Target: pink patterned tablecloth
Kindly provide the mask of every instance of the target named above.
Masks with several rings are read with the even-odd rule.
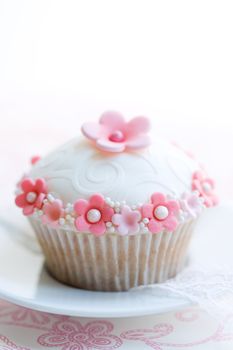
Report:
[[[78,318],[54,315],[31,310],[8,303],[4,301],[0,301],[0,349],[9,350],[13,349],[22,350],[29,350],[53,348],[61,350],[80,350],[101,349],[105,350],[116,349],[154,349],[158,350],[169,349],[233,349],[233,334],[232,329],[233,315],[227,315],[224,320],[218,321],[213,319],[200,309],[195,307],[161,315],[121,319],[94,319]]]
[[[30,350],[54,348],[59,350],[112,349],[154,349],[158,350],[169,349],[207,349],[211,350],[218,349],[233,349],[233,315],[229,314],[222,319],[214,319],[198,307],[190,308],[160,315],[119,319],[92,319],[68,317],[49,314],[31,310],[0,300],[0,350]],[[3,128],[0,132],[1,141],[0,152],[2,163],[0,178],[2,190],[1,195],[3,199],[0,204],[0,218],[12,219],[12,214],[17,215],[12,205],[14,184],[22,173],[28,157],[38,152],[41,139],[41,153],[46,151],[67,137],[64,133],[53,133],[53,139],[51,139],[49,130],[23,130],[24,139],[17,130]],[[226,180],[232,176],[232,166],[229,165]],[[209,166],[215,169],[214,160]],[[222,173],[218,172],[217,176],[221,180]],[[218,144],[213,146],[220,152]],[[223,195],[229,193],[227,188]],[[44,139],[48,139],[45,145]],[[14,143],[10,142],[14,138]],[[197,149],[198,140],[196,140]]]

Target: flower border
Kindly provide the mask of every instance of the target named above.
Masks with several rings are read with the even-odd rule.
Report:
[[[64,204],[62,200],[54,197],[52,193],[50,193],[45,179],[41,178],[35,180],[25,176],[17,185],[15,202],[18,207],[22,208],[24,216],[32,216],[44,224],[52,226],[54,228],[61,228],[74,231],[91,233],[99,237],[105,233],[125,235],[133,235],[139,233],[149,233],[156,234],[164,230],[172,232],[181,224],[197,217],[204,208],[216,205],[218,201],[214,191],[214,182],[210,179],[201,171],[193,173],[190,192],[183,193],[179,199],[162,193],[153,193],[149,201],[143,204],[137,204],[129,206],[125,201],[115,201],[108,197],[104,197],[100,194],[93,194],[87,199],[80,199],[73,203]],[[208,184],[208,191],[205,192],[206,184]]]

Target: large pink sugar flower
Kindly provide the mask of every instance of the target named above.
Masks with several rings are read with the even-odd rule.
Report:
[[[91,196],[89,200],[80,199],[75,202],[74,206],[74,210],[78,216],[75,221],[75,225],[78,231],[85,232],[90,232],[97,236],[104,234],[106,230],[106,222],[110,222],[113,214],[114,214],[114,210],[109,206],[105,202],[103,196],[99,194],[96,194]]]
[[[35,208],[41,209],[43,202],[44,198],[45,199],[47,192],[47,186],[44,179],[40,178],[35,180],[33,180],[30,178],[26,178],[21,181],[20,186],[23,193],[20,194],[16,196],[15,202],[18,207],[23,208],[23,214],[27,216],[32,214],[33,213]]]
[[[204,204],[208,207],[214,206],[214,205],[218,204],[218,198],[214,192],[215,186],[214,180],[205,176],[205,174],[201,171],[197,171],[193,174],[192,185],[192,190],[197,191],[198,191],[199,195],[204,199]]]
[[[139,227],[139,222],[141,218],[141,213],[137,210],[133,210],[129,207],[125,205],[121,210],[121,214],[117,213],[113,215],[112,220],[113,224],[117,226],[117,231],[118,229],[119,234],[124,235],[131,234],[135,234],[139,231],[140,225]]]
[[[123,152],[125,149],[132,150],[143,148],[149,145],[151,141],[148,135],[146,135],[150,128],[149,120],[145,117],[135,117],[130,122],[126,122],[121,114],[117,112],[110,111],[104,113],[100,118],[99,123],[85,123],[82,127],[82,132],[86,137],[94,142],[98,148],[104,151],[111,152]]]
[[[44,214],[42,217],[42,222],[45,224],[49,224],[54,227],[57,227],[59,224],[59,219],[63,217],[64,216],[64,212],[63,203],[62,201],[58,199],[55,199],[51,202],[49,202],[49,201],[44,204],[43,209]]]
[[[151,233],[158,233],[165,229],[169,231],[175,230],[178,224],[177,216],[179,212],[179,203],[174,200],[167,200],[165,195],[161,193],[154,193],[151,197],[151,203],[142,205],[142,214],[143,218],[148,218],[149,220],[148,227]]]

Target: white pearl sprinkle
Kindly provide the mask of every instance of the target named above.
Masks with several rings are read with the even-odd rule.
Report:
[[[186,216],[184,212],[183,212],[179,214],[179,218],[181,222],[184,222],[185,220],[185,216]]]
[[[110,197],[106,197],[105,200],[107,204],[111,202],[111,198]]]
[[[144,227],[143,229],[143,233],[145,233],[149,232],[149,231],[148,227]]]
[[[126,201],[124,199],[121,203],[123,206],[126,205]]]
[[[38,215],[41,216],[43,215],[43,211],[42,210],[38,210]]]
[[[115,204],[114,201],[110,201],[109,203],[110,207],[114,208]]]
[[[92,223],[96,223],[100,221],[99,220],[101,219],[101,212],[99,210],[95,209],[90,209],[87,213],[87,218],[88,222]]]
[[[34,192],[29,192],[26,196],[26,198],[27,202],[32,203],[34,203],[37,197],[37,194]]]
[[[120,203],[121,202],[117,201],[116,200],[115,205],[116,208],[120,207]]]
[[[141,228],[144,228],[145,226],[146,225],[142,222],[139,223],[141,224],[139,224]]]
[[[109,228],[109,233],[114,233],[115,232],[115,228],[113,226]]]
[[[157,219],[162,220],[166,219],[168,216],[169,215],[169,211],[168,211],[167,207],[163,206],[164,205],[159,205],[159,206],[155,208],[154,213],[154,215]]]
[[[212,188],[211,184],[207,182],[205,182],[202,184],[203,190],[204,188],[205,193],[207,193],[207,194],[211,192]]]
[[[59,220],[59,224],[63,226],[64,224],[65,226],[65,219],[64,218],[60,218]]]
[[[108,228],[112,226],[112,222],[106,222],[106,227],[108,227]]]
[[[120,208],[119,207],[115,207],[115,212],[118,213],[120,212]]]
[[[66,220],[69,221],[71,221],[72,218],[71,215],[67,214],[66,216]]]
[[[54,198],[52,194],[48,194],[47,197],[48,201],[52,203],[52,201],[53,203],[55,199]]]
[[[132,205],[131,208],[133,210],[137,209],[136,208],[136,205]]]

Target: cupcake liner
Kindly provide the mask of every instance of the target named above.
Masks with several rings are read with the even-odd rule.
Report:
[[[76,287],[84,289],[104,291],[123,291],[137,286],[163,282],[169,278],[173,277],[184,267],[188,245],[193,232],[195,220],[182,224],[173,232],[164,231],[158,234],[144,233],[134,235],[124,236],[108,233],[100,237],[97,237],[89,233],[80,233],[59,228],[56,229],[42,223],[34,218],[29,218],[35,232],[38,240],[45,256],[46,265],[51,275],[63,283]]]

